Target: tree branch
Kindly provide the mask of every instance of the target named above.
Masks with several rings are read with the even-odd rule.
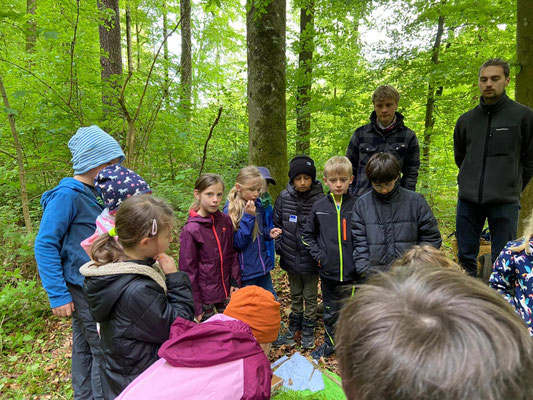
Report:
[[[77,9],[76,20],[74,28],[73,38],[71,42],[70,61],[70,88],[69,93],[68,104],[70,104],[72,99],[73,93],[73,76],[74,56],[74,52],[77,36],[77,32],[79,20],[80,10],[80,0],[76,0],[77,5]]]
[[[221,116],[223,110],[223,106],[220,106],[219,111],[218,109],[218,114],[210,129],[209,135],[208,136],[204,145],[202,161],[199,173],[199,177],[201,175],[203,170],[207,155],[207,149],[208,143],[212,136],[213,131],[216,126],[218,123]]]
[[[0,153],[2,153],[16,160],[17,160],[17,157],[1,149],[0,148]]]

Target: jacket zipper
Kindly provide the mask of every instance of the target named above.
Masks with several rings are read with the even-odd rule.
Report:
[[[334,197],[333,194],[331,194],[333,201],[334,206],[337,213],[337,227],[338,239],[339,253],[340,275],[340,282],[343,282],[343,256],[342,252],[341,221],[342,196],[341,198],[341,202],[338,208]]]
[[[228,297],[228,292],[224,282],[223,261],[223,256],[221,247],[220,243],[215,227],[215,221],[213,215],[211,215],[212,220],[213,224],[212,227],[219,251],[221,263],[221,268],[220,266],[221,274],[221,278],[226,297]]]
[[[484,177],[486,166],[487,156],[489,144],[491,127],[492,115],[490,111],[488,111],[488,121],[487,128],[485,145],[484,149],[483,162],[482,167],[479,187],[478,202],[480,204],[482,204],[482,198],[484,182]]]

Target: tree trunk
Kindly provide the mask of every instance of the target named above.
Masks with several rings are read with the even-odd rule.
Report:
[[[314,0],[306,1],[300,11],[300,41],[299,58],[298,81],[296,111],[297,115],[296,128],[297,126],[296,147],[296,154],[302,154],[309,155],[310,149],[311,121],[311,113],[309,107],[312,83],[312,71],[313,69],[312,62],[314,47],[314,11]]]
[[[163,51],[164,51],[163,55],[164,61],[164,82],[165,100],[165,104],[168,109],[169,106],[168,92],[170,87],[169,68],[170,62],[169,58],[168,45],[168,40],[164,40],[168,37],[168,14],[167,3],[168,2],[164,1],[163,6],[163,34],[164,46]]]
[[[533,108],[533,0],[517,0],[517,63],[519,66],[519,70],[516,76],[515,93],[515,97],[518,102]],[[521,235],[524,227],[524,220],[533,212],[533,181],[530,182],[522,194],[521,201],[521,209],[519,223],[518,234]]]
[[[427,178],[429,171],[431,148],[432,134],[435,122],[434,114],[435,100],[435,83],[433,78],[430,78],[428,85],[424,128],[421,164],[422,172]],[[439,62],[439,57],[441,42],[444,29],[445,16],[439,16],[436,37],[432,49],[431,63],[436,66]],[[426,190],[428,187],[427,179],[423,179],[423,186]],[[442,91],[442,86],[437,90],[441,95]],[[441,4],[445,4],[445,0],[442,0]]]
[[[126,3],[126,10],[125,14],[126,20],[126,30],[127,52],[127,57],[128,73],[133,73],[133,61],[131,31],[131,14],[130,3],[128,0]]]
[[[248,79],[247,83],[249,138],[249,163],[258,166],[266,166],[278,184],[272,188],[272,196],[275,200],[278,193],[284,188],[287,181],[287,145],[286,122],[286,70],[285,47],[286,13],[286,5],[285,0],[271,0],[264,10],[256,10],[253,0],[248,0],[247,9],[247,47]]]
[[[26,40],[26,52],[33,53],[36,42],[36,31],[37,29],[35,20],[32,18],[27,21]],[[27,14],[35,15],[36,9],[36,0],[26,0]]]
[[[101,51],[100,61],[101,67],[101,77],[104,88],[102,94],[102,98],[104,113],[106,114],[116,105],[117,93],[120,87],[120,81],[122,73],[121,42],[121,38],[118,0],[98,0],[98,8],[102,14],[109,16],[106,20],[101,21],[99,28],[99,35]]]
[[[16,157],[19,175],[20,188],[22,207],[24,221],[27,233],[32,233],[32,225],[29,211],[27,189],[26,184],[25,167],[24,167],[22,150],[16,129],[14,116],[13,113],[9,112],[8,117],[9,122],[14,142],[14,146],[16,151]],[[3,98],[4,105],[7,110],[10,110],[10,106],[6,92],[3,83],[2,77],[0,75],[0,91]]]
[[[181,43],[180,74],[181,78],[180,99],[180,105],[188,120],[190,117],[192,85],[192,70],[191,47],[191,0],[180,0],[181,27]]]

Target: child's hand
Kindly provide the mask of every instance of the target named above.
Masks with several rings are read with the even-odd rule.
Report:
[[[196,316],[195,315],[195,319],[198,321],[196,322],[201,322],[204,315],[204,313],[202,313]]]
[[[248,200],[244,208],[244,210],[246,213],[251,215],[254,216],[256,215],[256,209],[255,202],[252,200]]]
[[[236,292],[239,288],[237,287],[231,286],[230,289],[230,295]]]
[[[66,304],[52,309],[53,314],[57,316],[64,317],[70,317],[75,310],[74,304],[75,303],[71,302]]]
[[[282,233],[282,229],[278,228],[272,228],[270,232],[270,237],[273,239],[277,239]]]
[[[175,262],[173,258],[164,253],[162,253],[156,257],[155,258],[156,260],[159,264],[165,274],[168,274],[177,272],[177,270]]]

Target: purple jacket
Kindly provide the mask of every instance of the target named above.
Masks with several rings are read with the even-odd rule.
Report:
[[[169,340],[163,344],[159,351],[160,359],[143,373],[125,389],[117,399],[124,400],[150,399],[154,400],[176,398],[185,400],[202,399],[232,400],[239,399],[270,399],[272,373],[269,362],[263,351],[253,336],[250,327],[243,322],[221,314],[216,315],[200,325],[180,318],[176,319],[171,328]]]
[[[230,217],[218,211],[204,218],[192,209],[187,222],[181,231],[180,243],[179,270],[187,273],[190,278],[195,306],[195,315],[199,315],[203,312],[202,305],[224,302],[230,293],[230,286],[240,287],[240,269],[236,252],[233,246],[233,225]]]

